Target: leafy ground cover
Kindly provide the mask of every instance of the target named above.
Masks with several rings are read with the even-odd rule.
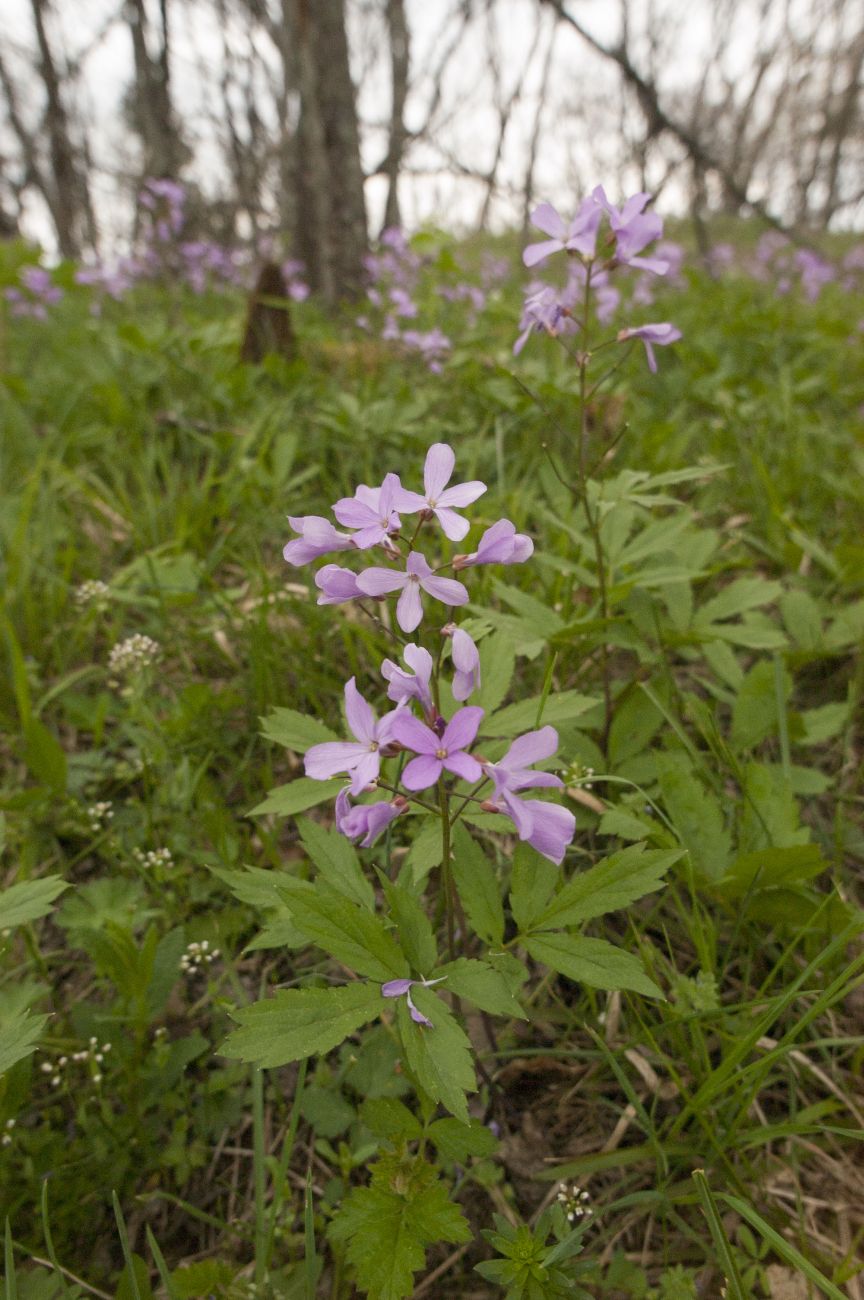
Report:
[[[776,246],[701,268],[691,256],[650,306],[624,301],[607,334],[648,317],[673,319],[683,336],[649,372],[638,340],[582,409],[579,355],[535,329],[514,358],[526,275],[519,264],[427,236],[381,250],[376,300],[333,325],[307,300],[293,308],[301,357],[252,367],[238,362],[243,295],[144,281],[116,302],[75,281],[72,267],[25,291],[43,313],[18,314],[26,250],[4,250],[8,299],[2,334],[3,830],[0,910],[0,1219],[6,1220],[6,1295],[539,1296],[859,1296],[864,1188],[862,1184],[861,716],[864,589],[861,322],[853,293]],[[530,564],[472,568],[462,623],[478,646],[492,759],[519,733],[552,725],[574,838],[560,869],[488,811],[454,827],[453,885],[468,916],[457,937],[482,984],[455,969],[440,879],[441,832],[404,817],[370,848],[352,848],[333,826],[334,790],[304,776],[303,753],[343,733],[342,689],[352,675],[380,710],[386,689],[371,679],[393,638],[354,605],[317,606],[312,569],[286,566],[287,516],[317,515],[392,469],[416,487],[432,443],[455,448],[458,480],[483,480],[465,551],[502,515],[535,544]],[[361,1006],[364,974],[397,937],[421,976],[449,956],[449,986],[409,989],[432,1030],[411,1019],[404,995]],[[309,1028],[271,1052],[256,1035],[256,1007],[285,1007],[303,996]],[[316,1008],[338,989],[345,1032],[328,1040]],[[408,276],[418,318],[393,319],[391,290]]]

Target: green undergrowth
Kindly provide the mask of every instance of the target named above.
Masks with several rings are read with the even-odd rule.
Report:
[[[89,295],[72,287],[47,322],[4,319],[0,336],[0,539],[2,558],[0,973],[0,1223],[7,1222],[4,1296],[335,1296],[471,1295],[628,1297],[771,1296],[800,1282],[811,1296],[844,1296],[862,1265],[862,715],[864,612],[864,372],[854,299],[830,284],[815,303],[739,276],[716,281],[694,268],[639,318],[674,320],[685,336],[649,375],[639,349],[591,406],[589,513],[575,491],[576,385],[568,359],[537,335],[513,358],[521,298],[515,277],[473,322],[432,292],[455,255],[447,248],[431,261],[425,312],[455,343],[442,375],[305,303],[295,310],[300,359],[240,365],[241,300],[145,288],[92,316]],[[469,542],[503,514],[536,540],[531,566],[475,569],[467,622],[480,647],[492,738],[554,724],[577,833],[563,873],[478,820],[457,854],[469,920],[491,954],[505,945],[525,974],[500,973],[519,1005],[470,985],[447,1063],[437,1083],[399,1048],[397,1008],[364,1007],[356,984],[346,986],[343,1034],[330,1037],[308,1002],[309,1034],[264,1069],[251,1004],[344,983],[344,943],[326,927],[369,906],[365,960],[393,938],[372,912],[390,871],[407,894],[439,868],[441,844],[409,825],[405,844],[353,851],[332,829],[332,791],[303,780],[304,749],[340,730],[343,682],[389,651],[381,631],[350,608],[318,608],[310,570],[286,567],[287,515],[325,514],[334,501],[392,469],[413,480],[433,441],[455,447],[460,478],[486,481]],[[613,943],[622,963],[604,984],[563,950],[577,930],[580,941]],[[601,618],[590,512],[600,519],[609,608]],[[427,934],[404,900],[400,937],[422,947]],[[479,1072],[459,1055],[467,1032]]]

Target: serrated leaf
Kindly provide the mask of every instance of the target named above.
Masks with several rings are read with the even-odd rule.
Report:
[[[333,889],[370,911],[374,908],[375,895],[371,884],[364,875],[358,856],[352,844],[336,830],[328,830],[307,818],[298,818],[297,825],[304,847],[323,878]]]
[[[270,998],[231,1013],[241,1027],[230,1034],[220,1050],[222,1055],[256,1063],[265,1068],[274,1068],[309,1056],[328,1052],[361,1026],[376,1018],[387,1005],[377,985],[363,982],[357,982],[341,987],[280,990]]]
[[[445,977],[445,988],[451,993],[472,1003],[479,1008],[492,1014],[527,1019],[526,1015],[514,997],[510,985],[501,973],[481,960],[461,958],[437,969],[435,973],[436,977]]]
[[[422,1136],[423,1128],[420,1122],[404,1103],[394,1098],[374,1098],[364,1100],[360,1110],[361,1120],[370,1131],[378,1137],[390,1141],[409,1140],[417,1140]]]
[[[456,1163],[464,1164],[470,1156],[484,1157],[492,1154],[498,1146],[498,1140],[489,1128],[477,1121],[472,1121],[468,1126],[453,1119],[446,1118],[432,1122],[427,1131],[427,1136],[435,1146],[441,1156]]]
[[[256,816],[271,814],[290,816],[335,798],[346,782],[341,778],[324,781],[317,781],[310,778],[301,778],[293,782],[277,787],[268,793],[268,797],[245,815]]]
[[[67,783],[67,757],[60,743],[51,731],[37,717],[30,717],[23,726],[24,754],[25,760],[33,775],[44,785],[58,794],[65,791]]]
[[[315,744],[335,741],[340,738],[329,728],[317,719],[300,713],[292,708],[279,707],[275,709],[263,719],[261,733],[264,737],[301,755]]]
[[[50,912],[53,901],[70,886],[58,876],[50,876],[18,883],[0,893],[0,929],[8,929],[37,920]]]
[[[582,718],[599,704],[597,697],[584,695],[576,690],[551,693],[544,702],[541,695],[520,701],[486,717],[481,724],[480,733],[485,736],[498,736],[508,738],[545,725],[555,725]]]
[[[524,939],[524,946],[532,957],[576,982],[607,990],[632,990],[648,996],[663,998],[662,992],[646,974],[639,959],[603,940],[557,933],[538,935],[530,935]]]
[[[0,1076],[35,1050],[39,1038],[48,1020],[48,1015],[35,1015],[27,1011],[17,1011],[0,1023]]]
[[[733,862],[727,874],[718,884],[719,891],[728,899],[737,899],[753,891],[781,887],[788,887],[809,880],[828,869],[828,865],[818,845],[804,844],[762,849],[741,855]]]
[[[397,944],[380,919],[323,884],[311,885],[287,876],[279,887],[290,909],[292,921],[307,938],[354,972],[382,982],[408,975],[408,964]]]
[[[731,852],[731,835],[724,823],[723,811],[718,801],[694,773],[692,765],[685,755],[679,753],[657,754],[656,766],[664,801],[680,841],[689,852],[696,871],[707,880],[718,880],[726,870]]]
[[[438,952],[432,926],[417,895],[408,888],[390,883],[386,879],[382,882],[385,895],[398,931],[401,947],[413,971],[426,975],[431,972],[437,960]]]
[[[560,869],[526,843],[520,841],[514,852],[510,886],[510,902],[513,916],[521,930],[526,931],[531,928],[534,919],[542,914],[560,876]]]
[[[429,817],[411,845],[403,867],[403,872],[416,885],[422,884],[433,868],[440,865],[442,858],[442,843],[441,826],[437,820]]]
[[[468,919],[477,934],[490,946],[498,946],[503,942],[505,921],[500,887],[492,866],[483,850],[463,825],[457,824],[453,830],[451,871],[459,897]]]
[[[530,927],[532,931],[573,926],[585,921],[626,907],[638,899],[663,887],[663,878],[669,869],[682,855],[681,850],[646,850],[644,842],[630,846],[571,878],[543,911],[532,920]]]
[[[733,708],[730,742],[736,750],[752,749],[777,730],[779,724],[776,674],[774,664],[766,659],[754,664],[740,684]],[[781,675],[782,691],[782,705],[784,712],[792,687],[791,678],[784,668]]]
[[[412,993],[417,1008],[432,1021],[434,1028],[418,1025],[411,1018],[405,999],[399,999],[397,1006],[397,1023],[405,1054],[405,1061],[420,1086],[433,1101],[439,1101],[458,1119],[468,1124],[466,1093],[476,1091],[476,1085],[469,1039],[442,1002],[427,988],[414,986]]]
[[[844,701],[829,704],[803,711],[800,715],[803,731],[798,743],[803,745],[820,744],[832,739],[841,733],[848,719],[850,711],[850,702]]]

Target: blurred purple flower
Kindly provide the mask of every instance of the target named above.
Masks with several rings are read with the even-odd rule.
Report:
[[[602,186],[597,186],[592,195],[593,201],[608,214],[611,229],[615,236],[615,258],[618,263],[635,267],[662,275],[668,270],[669,264],[665,258],[637,256],[647,245],[662,235],[663,220],[654,212],[643,212],[651,196],[647,193],[639,193],[626,200],[624,205],[620,210],[609,201]]]
[[[641,339],[645,347],[649,368],[654,374],[657,370],[657,364],[654,352],[654,345],[665,346],[679,340],[682,336],[681,331],[670,323],[666,322],[622,329],[618,334],[617,338],[620,343],[635,338]]]
[[[344,603],[353,599],[362,599],[365,593],[357,586],[357,577],[352,571],[333,564],[329,564],[322,567],[315,576],[315,584],[322,593],[317,600],[317,605],[330,605]]]
[[[327,742],[313,746],[306,752],[304,763],[306,775],[314,780],[325,780],[343,771],[352,776],[350,792],[356,796],[379,777],[381,756],[380,751],[393,738],[393,725],[402,710],[398,707],[377,720],[374,711],[358,692],[353,676],[345,685],[345,711],[349,729],[355,737],[355,742]]]
[[[462,508],[471,504],[487,491],[486,485],[478,480],[447,487],[455,465],[455,454],[449,444],[437,443],[431,446],[427,453],[424,470],[424,495],[402,489],[396,495],[395,508],[403,513],[413,513],[428,510],[437,517],[447,537],[453,540],[461,540],[469,530],[469,522],[454,512],[453,506]]]
[[[408,555],[406,572],[382,567],[375,567],[362,571],[357,577],[357,585],[361,593],[378,598],[401,589],[401,594],[397,604],[396,615],[400,628],[406,632],[413,632],[422,620],[422,610],[421,589],[448,606],[457,606],[467,603],[468,594],[463,584],[455,580],[435,576],[424,556],[420,552],[413,551]]]
[[[544,332],[554,338],[563,330],[576,328],[570,307],[565,303],[560,292],[549,285],[526,294],[520,325],[522,332],[514,344],[513,353],[518,356],[532,332]]]
[[[402,774],[402,782],[409,791],[421,791],[436,783],[445,769],[466,781],[478,781],[482,775],[482,769],[478,761],[464,751],[474,740],[485,712],[477,706],[468,706],[457,711],[440,736],[406,710],[393,720],[392,737],[419,756],[408,763]]]

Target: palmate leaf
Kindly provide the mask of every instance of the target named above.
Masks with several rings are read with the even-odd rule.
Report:
[[[48,1019],[48,1015],[36,1015],[24,1010],[15,1013],[0,1025],[0,1076],[36,1049],[37,1042]]]
[[[406,1161],[384,1156],[372,1170],[372,1186],[355,1188],[344,1201],[329,1230],[331,1240],[345,1244],[348,1261],[356,1271],[359,1286],[373,1300],[403,1300],[414,1293],[414,1274],[425,1266],[425,1247],[437,1242],[461,1243],[471,1239],[471,1230],[459,1208],[451,1202],[432,1168],[418,1159]]]
[[[524,939],[524,946],[532,957],[574,981],[606,990],[632,990],[652,997],[663,998],[662,990],[646,975],[641,963],[637,957],[618,948],[604,940],[569,935],[565,933],[551,933],[540,935],[530,935]]]
[[[587,871],[574,876],[531,923],[532,932],[574,925],[626,907],[638,899],[663,887],[663,877],[670,867],[683,856],[681,850],[646,850],[644,843],[638,843],[614,854]]]
[[[50,912],[52,902],[70,886],[57,876],[48,876],[40,879],[18,883],[0,893],[0,928],[7,929],[39,919]]]
[[[376,1018],[387,1004],[381,996],[380,987],[372,983],[358,982],[341,987],[280,990],[272,997],[233,1012],[233,1017],[241,1026],[229,1035],[221,1049],[223,1055],[256,1063],[265,1068],[274,1068],[311,1055],[328,1052],[361,1026]]]

